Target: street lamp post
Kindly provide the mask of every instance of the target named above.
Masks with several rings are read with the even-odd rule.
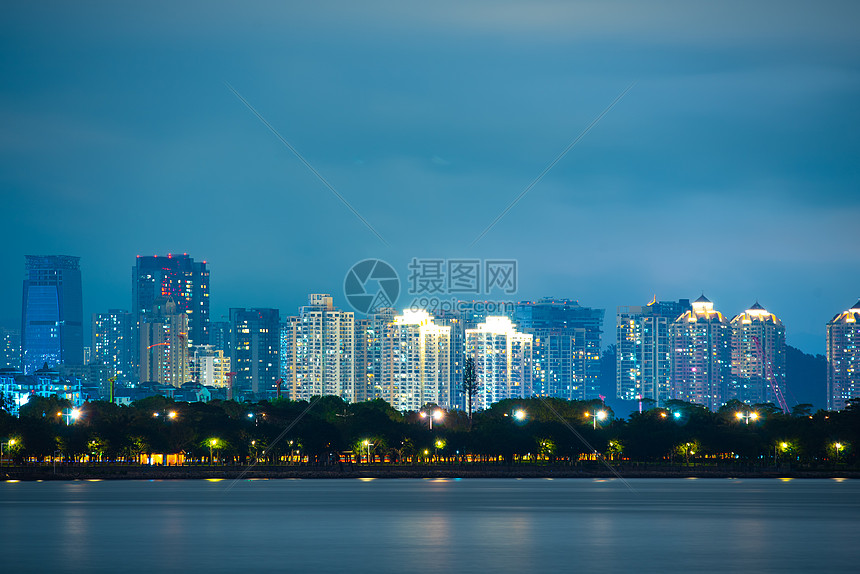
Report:
[[[736,412],[736,418],[739,420],[744,420],[747,425],[749,424],[750,420],[755,421],[757,420],[759,416],[757,412],[748,410],[745,412],[740,411]]]
[[[844,446],[841,442],[836,442],[834,445],[836,452],[836,464],[838,464],[840,451]]]
[[[365,439],[362,444],[366,447],[366,461],[369,465],[370,463],[370,457],[371,453],[370,448],[373,444],[369,440]]]
[[[0,443],[0,465],[2,465],[3,459],[3,446],[13,447],[16,443],[16,439],[11,439],[4,443]]]
[[[213,464],[213,452],[214,448],[218,445],[218,439],[214,438],[213,438],[209,440],[210,456],[210,466],[214,465]]]
[[[782,441],[783,442],[776,443],[774,449],[774,461],[775,467],[778,463],[778,458],[779,452],[786,452],[789,447],[789,443]]]
[[[444,411],[437,408],[431,412],[425,411],[420,411],[420,417],[423,419],[429,419],[429,429],[432,430],[433,428],[433,420],[441,421],[444,417]]]
[[[593,420],[593,427],[595,431],[597,427],[597,420],[603,421],[607,418],[607,414],[605,410],[600,410],[598,411],[586,412],[585,415],[587,417],[591,417]]]

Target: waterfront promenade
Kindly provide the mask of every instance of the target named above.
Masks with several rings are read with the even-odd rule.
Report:
[[[375,465],[342,463],[330,465],[231,466],[190,465],[186,466],[113,465],[68,464],[3,467],[0,471],[3,480],[115,480],[254,479],[420,479],[447,478],[615,478],[619,476],[626,478],[860,478],[860,471],[855,469],[827,468],[801,468],[743,465],[689,465],[631,464],[612,465],[618,476],[609,468],[600,464],[570,465],[491,464]]]

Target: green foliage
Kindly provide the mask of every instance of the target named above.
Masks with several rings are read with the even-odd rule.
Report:
[[[309,402],[285,400],[247,404],[230,401],[185,403],[155,396],[124,407],[101,401],[85,403],[76,421],[56,413],[68,412],[71,405],[56,398],[32,397],[18,419],[0,411],[0,438],[5,442],[15,436],[16,459],[48,459],[60,450],[66,460],[96,459],[103,461],[138,460],[142,454],[183,453],[192,460],[208,461],[211,438],[219,439],[212,449],[217,460],[239,464],[257,460],[262,463],[277,463],[283,456],[300,454],[314,464],[334,461],[344,451],[366,454],[365,440],[370,442],[373,457],[400,464],[426,456],[461,462],[468,455],[513,463],[521,460],[575,463],[582,454],[593,455],[595,451],[614,461],[664,461],[705,463],[710,460],[813,465],[857,465],[854,446],[860,443],[860,401],[851,401],[843,412],[820,411],[813,414],[802,404],[787,416],[770,404],[752,406],[734,402],[714,413],[702,406],[671,400],[665,406],[632,413],[627,420],[620,419],[600,401],[572,401],[537,398],[504,400],[470,418],[466,412],[449,412],[431,428],[417,413],[402,414],[381,400],[350,404],[337,397],[324,397],[302,416]],[[748,422],[735,416],[738,411],[759,413],[757,418]],[[602,410],[609,416],[594,425],[594,414]]]

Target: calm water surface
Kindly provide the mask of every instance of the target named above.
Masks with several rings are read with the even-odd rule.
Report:
[[[0,483],[0,572],[26,572],[402,572],[816,572],[860,572],[860,480],[631,480],[632,491],[616,480],[441,480],[278,480],[230,481],[159,481]]]

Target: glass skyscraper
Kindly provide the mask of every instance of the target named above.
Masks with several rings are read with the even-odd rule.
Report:
[[[169,256],[138,256],[132,271],[132,312],[136,321],[142,322],[141,316],[151,312],[156,301],[163,299],[171,299],[176,305],[177,311],[188,315],[188,345],[209,344],[209,273],[206,262],[197,262],[186,254]]]
[[[229,310],[231,325],[231,367],[235,373],[234,390],[252,394],[259,399],[270,398],[274,396],[277,380],[280,376],[280,314],[278,309],[268,308],[233,308]]]
[[[27,255],[23,288],[22,319],[21,337],[22,355],[21,363],[25,374],[31,374],[46,364],[50,367],[61,365],[81,365],[83,361],[83,320],[80,257],[58,255],[52,256],[35,256]]]

